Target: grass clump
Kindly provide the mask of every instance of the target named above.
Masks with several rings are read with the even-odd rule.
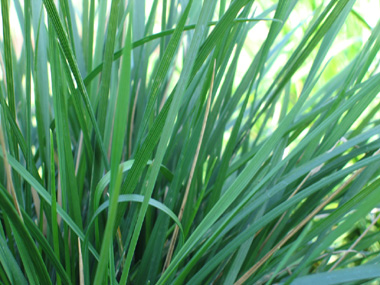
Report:
[[[361,13],[362,6],[350,0],[330,1],[213,1],[119,1],[32,1],[1,1],[2,24],[0,97],[1,113],[0,140],[1,145],[0,212],[0,278],[3,284],[148,284],[269,284],[276,283],[313,284],[362,283],[380,278],[378,206],[380,202],[379,153],[379,56],[380,22],[372,22]]]

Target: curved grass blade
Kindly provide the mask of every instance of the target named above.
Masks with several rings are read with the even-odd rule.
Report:
[[[181,223],[176,215],[166,206],[162,203],[156,200],[151,198],[149,201],[149,205],[156,208],[157,209],[168,215],[178,226],[180,228],[182,241],[180,242],[183,242],[183,228]],[[144,196],[136,194],[122,194],[124,195],[119,195],[118,202],[119,203],[135,202],[139,203],[143,203],[144,199]],[[100,205],[97,209],[93,217],[89,223],[88,228],[86,234],[86,240],[88,236],[89,236],[91,227],[94,223],[96,217],[103,211],[108,208],[110,203],[109,200]]]
[[[97,209],[98,205],[104,190],[110,182],[111,180],[111,172],[107,172],[98,183],[95,190],[94,201],[94,209]],[[161,173],[165,176],[168,181],[172,181],[173,177],[173,175],[169,169],[162,165],[160,169]],[[135,160],[130,160],[120,164],[123,173],[129,171],[132,167],[133,165]],[[147,163],[147,165],[151,165],[153,163],[150,159]]]

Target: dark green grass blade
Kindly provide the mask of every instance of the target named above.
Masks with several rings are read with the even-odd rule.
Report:
[[[31,185],[38,193],[42,199],[50,205],[51,205],[51,196],[45,188],[18,162],[12,156],[8,155],[9,163],[16,172],[19,173],[22,178],[26,181],[31,184]],[[64,210],[57,204],[57,212],[78,237],[83,241],[85,236],[82,231]],[[90,245],[90,250],[98,260],[98,254],[96,250]],[[0,149],[0,156],[3,157],[2,151]]]
[[[110,13],[115,16],[109,18],[105,48],[104,58],[104,62],[102,70],[102,78],[99,91],[99,95],[98,117],[98,122],[100,133],[102,134],[104,133],[105,121],[108,103],[108,97],[110,85],[111,77],[111,68],[112,66],[114,49],[117,24],[118,17],[116,17],[119,6],[120,0],[112,0],[111,5],[111,9]]]
[[[114,183],[111,195],[111,199],[109,201],[109,213],[107,223],[105,229],[105,234],[102,242],[98,265],[96,270],[96,274],[94,279],[96,284],[103,284],[106,276],[106,270],[109,263],[113,263],[114,261],[109,259],[109,250],[113,248],[111,247],[114,233],[116,217],[117,217],[118,198],[120,191],[122,174],[122,170],[120,168]]]
[[[33,60],[32,57],[33,53],[32,49],[31,34],[31,4],[29,0],[26,0],[24,4],[25,24],[25,38],[26,60],[26,72],[25,70],[26,81],[25,85],[26,107],[25,123],[26,127],[26,142],[29,147],[32,143],[31,142],[31,130],[32,126],[31,121],[31,86],[32,64]],[[26,188],[25,203],[25,207],[30,214],[31,212],[31,207],[32,199],[30,190],[28,185]],[[28,147],[26,157],[28,171],[32,171],[32,151]]]
[[[3,27],[4,49],[6,76],[7,89],[8,103],[12,117],[16,120],[15,93],[14,88],[13,67],[12,58],[13,60],[12,52],[12,48],[10,31],[9,12],[8,1],[1,1],[1,7]]]
[[[23,261],[25,270],[26,270],[29,282],[33,283],[35,282],[41,284],[51,284],[50,278],[40,254],[28,231],[21,220],[16,211],[14,207],[9,200],[8,196],[7,196],[2,189],[0,192],[0,205],[3,210],[6,211],[8,217],[12,224],[12,230],[13,230],[20,255]]]
[[[50,185],[51,201],[51,229],[53,238],[54,252],[58,260],[60,259],[59,238],[57,215],[56,189],[55,184],[56,186],[55,179],[55,173],[54,150],[54,144],[53,135],[51,131],[50,133],[50,144],[51,148],[50,157],[51,161],[50,168],[50,182],[49,187]],[[57,284],[61,283],[61,280],[57,278]]]
[[[49,84],[48,79],[44,75],[48,73],[47,67],[48,59],[47,51],[48,41],[47,30],[43,24],[42,19],[44,19],[45,11],[42,7],[37,7],[40,9],[38,14],[39,16],[34,25],[35,34],[34,35],[36,40],[35,43],[34,72],[35,76],[34,81],[35,86],[34,90],[35,94],[35,107],[37,126],[37,132],[39,144],[39,154],[42,160],[47,164],[49,155],[48,142],[46,139],[49,135],[50,115],[46,110],[49,110],[50,103],[49,96]]]
[[[71,146],[69,130],[69,122],[68,122],[66,105],[65,90],[63,84],[60,80],[62,77],[60,66],[61,66],[58,54],[58,47],[55,41],[55,35],[54,31],[49,29],[51,57],[53,58],[52,65],[53,100],[54,104],[58,149],[58,154],[60,169],[62,188],[62,197],[63,204],[68,203],[70,205],[69,212],[72,217],[80,228],[83,229],[82,219],[79,200],[76,180],[74,179],[75,175],[73,158],[71,152]]]

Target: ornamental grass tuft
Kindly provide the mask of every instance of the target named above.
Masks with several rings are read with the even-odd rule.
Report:
[[[1,0],[0,78],[0,279],[2,284],[370,284],[380,281],[380,112],[380,38],[379,3],[375,1],[334,0],[328,1],[188,0],[106,1]]]

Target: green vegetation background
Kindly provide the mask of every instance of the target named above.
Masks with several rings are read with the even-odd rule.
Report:
[[[376,284],[380,279],[379,233],[380,175],[379,137],[380,81],[379,67],[380,29],[378,1],[307,1],[197,0],[105,1],[1,0],[0,85],[0,279],[2,284],[282,284]]]

